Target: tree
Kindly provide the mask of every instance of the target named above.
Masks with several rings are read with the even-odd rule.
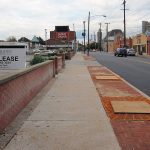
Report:
[[[45,41],[40,37],[38,37],[39,41],[39,42],[41,45],[45,45]]]
[[[29,39],[25,37],[20,37],[22,38],[18,39],[18,42],[30,42],[30,40]]]
[[[98,43],[93,42],[93,43],[90,44],[90,49],[97,49],[98,47]]]
[[[9,42],[17,42],[17,41],[16,37],[12,36],[9,36],[6,41]]]

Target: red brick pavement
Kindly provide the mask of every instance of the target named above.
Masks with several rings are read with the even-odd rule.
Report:
[[[122,150],[150,150],[150,114],[126,114],[128,113],[120,114],[115,114],[112,107],[110,102],[115,100],[116,101],[144,101],[150,104],[150,99],[148,99],[143,96],[133,88],[120,79],[121,80],[96,80],[95,76],[99,75],[103,73],[109,74],[113,74],[112,72],[105,67],[89,66],[88,69],[92,79],[97,89],[102,103],[105,110],[107,114],[110,119],[110,121],[116,135]],[[115,91],[119,91],[117,96],[114,96],[110,94],[115,93]],[[105,96],[108,95],[110,96]]]
[[[82,57],[86,60],[94,60],[96,59],[92,57],[87,55],[85,55]]]
[[[135,121],[137,122],[131,121],[111,121],[112,126],[117,137],[119,142],[122,149],[123,150],[150,150],[150,121]]]

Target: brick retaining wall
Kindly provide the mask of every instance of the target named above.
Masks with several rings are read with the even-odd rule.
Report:
[[[0,131],[2,131],[17,115],[32,99],[46,84],[54,75],[54,63],[53,61],[49,61],[39,64],[38,64],[23,71],[6,78],[0,80]],[[61,66],[60,59],[58,59],[59,68],[60,70]]]

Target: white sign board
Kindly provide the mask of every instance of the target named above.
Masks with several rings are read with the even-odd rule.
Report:
[[[13,45],[13,46],[8,45],[7,47],[7,45],[3,46],[5,45],[1,46],[0,44],[0,69],[22,69],[26,67],[26,46],[22,45],[15,45],[17,46]]]

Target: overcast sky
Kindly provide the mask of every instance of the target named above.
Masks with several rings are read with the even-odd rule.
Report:
[[[105,18],[101,16],[97,17],[91,17],[90,30],[90,34],[93,34],[98,31],[100,21],[102,24],[102,29],[104,36],[106,33],[106,22],[110,22],[109,30],[116,29],[123,29],[123,9],[123,4],[122,6],[123,0],[0,0],[0,40],[6,40],[7,37],[11,36],[15,36],[17,39],[24,36],[30,39],[35,35],[40,36],[45,40],[45,29],[49,30],[48,31],[48,38],[49,36],[49,31],[54,30],[55,26],[60,25],[69,25],[71,30],[73,30],[73,23],[76,33],[77,31],[77,38],[82,39],[81,35],[83,31],[83,21],[86,21],[86,31],[87,29],[87,24],[88,12],[91,11],[91,16],[98,15],[106,15],[107,17]],[[126,7],[128,10],[126,11],[127,29],[127,36],[131,36],[135,34],[140,33],[141,31],[142,20],[150,21],[150,3],[149,5],[150,0],[126,0]]]

